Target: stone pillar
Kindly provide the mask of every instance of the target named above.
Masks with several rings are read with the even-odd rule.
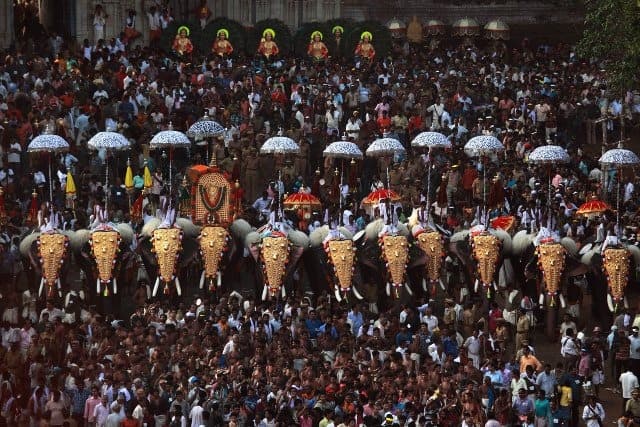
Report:
[[[78,0],[75,2],[76,14],[76,37],[79,44],[82,44],[83,40],[87,37],[94,45],[93,36],[92,25],[93,21],[90,16],[93,11],[90,5],[86,1]]]
[[[14,12],[13,8],[12,1],[8,0],[0,1],[0,48],[7,48],[13,41],[15,37],[14,30]]]

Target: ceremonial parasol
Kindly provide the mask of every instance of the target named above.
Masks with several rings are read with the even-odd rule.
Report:
[[[568,163],[570,161],[570,157],[564,148],[556,145],[549,144],[535,148],[528,156],[528,161],[533,164],[542,165],[547,167],[549,176],[547,206],[550,213],[552,196],[552,174],[551,170],[553,165]],[[549,213],[548,217],[549,225],[551,221],[551,216]]]
[[[453,30],[452,32],[454,34],[452,35],[461,37],[466,36],[477,36],[480,31],[480,26],[477,21],[471,18],[465,18],[457,20],[452,26]]]
[[[65,139],[60,136],[51,133],[50,129],[47,129],[44,134],[39,135],[32,140],[27,147],[27,152],[34,153],[42,152],[49,153],[49,191],[50,201],[53,201],[53,192],[52,169],[51,165],[52,161],[51,154],[55,154],[65,152],[69,150],[69,145]]]
[[[270,138],[266,140],[260,149],[260,154],[278,154],[282,155],[289,154],[297,154],[300,149],[293,139],[287,137],[281,136],[276,136]]]
[[[296,154],[300,152],[300,148],[293,139],[279,135],[270,138],[266,140],[260,149],[260,154],[265,155],[273,154],[276,155],[281,155]],[[282,195],[280,189],[281,175],[282,171],[278,170],[278,200],[280,203]],[[281,219],[283,217],[281,208],[282,204],[278,203],[279,208],[278,213]]]
[[[495,229],[501,229],[508,232],[512,230],[515,225],[516,221],[514,216],[500,216],[495,218],[490,221],[491,227]]]
[[[195,139],[196,141],[201,140],[206,138],[217,137],[223,135],[225,131],[224,127],[217,122],[212,120],[206,115],[190,126],[187,132],[188,136]]]
[[[543,165],[549,165],[561,163],[568,163],[570,160],[570,156],[564,148],[556,145],[546,145],[535,148],[528,156],[528,161],[534,164]]]
[[[322,206],[320,200],[312,194],[305,191],[303,186],[298,192],[288,196],[284,201],[283,204],[285,208],[297,209],[299,207],[307,207],[311,210],[316,210],[321,209]]]
[[[150,149],[162,149],[169,148],[169,194],[172,194],[172,170],[173,148],[191,148],[191,142],[185,134],[181,132],[173,130],[170,122],[168,130],[160,131],[150,140]]]
[[[401,196],[394,191],[390,189],[379,189],[373,191],[362,200],[362,205],[374,205],[379,204],[381,200],[389,199],[392,202],[397,202],[401,201]]]
[[[376,140],[370,144],[366,151],[366,155],[370,157],[393,157],[398,154],[403,154],[407,151],[397,139],[384,137]],[[387,164],[386,172],[387,180],[387,189],[390,189],[389,169]],[[388,218],[392,217],[390,212]]]
[[[429,150],[432,148],[451,148],[451,141],[443,134],[436,132],[421,132],[412,140],[411,145],[412,147],[423,148],[428,148]],[[430,202],[429,198],[430,194],[431,172],[431,153],[429,153],[427,157],[427,167],[428,171],[427,176],[427,196],[426,205],[430,207]],[[430,215],[429,211],[428,215]]]
[[[363,159],[363,153],[356,144],[351,142],[345,141],[338,141],[332,143],[327,146],[323,152],[323,157],[343,159]]]
[[[617,174],[616,178],[617,184],[616,215],[616,233],[619,238],[620,230],[620,193],[621,169],[636,166],[640,163],[640,158],[633,152],[629,150],[621,148],[618,148],[609,150],[602,155],[599,160],[602,166],[611,168],[613,167],[617,169]]]
[[[484,163],[484,158],[489,155],[504,151],[504,145],[495,137],[488,135],[481,135],[472,138],[464,145],[464,150],[467,155],[471,157],[480,157],[483,164],[483,215],[482,213],[483,220],[487,213],[486,204],[486,167]]]
[[[130,149],[131,143],[122,134],[108,130],[103,132],[99,132],[90,139],[87,143],[89,149],[98,151],[103,150],[107,151],[107,156],[105,156],[105,188],[108,189],[108,152]],[[105,212],[108,212],[107,208],[109,191],[105,191]]]
[[[576,215],[582,215],[586,216],[595,215],[601,214],[611,209],[609,205],[606,202],[599,200],[594,196],[591,200],[584,203],[576,210]]]
[[[443,35],[445,32],[445,25],[443,22],[436,19],[430,19],[425,26],[426,30],[427,35]]]
[[[485,38],[489,39],[498,40],[510,40],[510,29],[508,25],[501,20],[497,19],[489,22],[484,26],[485,34]]]

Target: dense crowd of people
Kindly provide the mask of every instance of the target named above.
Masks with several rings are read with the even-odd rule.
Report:
[[[640,418],[640,341],[634,309],[627,309],[612,322],[595,325],[580,309],[587,282],[572,283],[574,295],[558,328],[557,353],[542,361],[535,327],[540,315],[531,297],[518,292],[519,284],[499,290],[489,306],[473,291],[461,300],[446,291],[383,312],[366,303],[337,301],[328,295],[306,295],[302,290],[279,301],[261,301],[259,295],[226,294],[220,299],[205,295],[176,304],[135,291],[135,312],[123,320],[86,306],[83,317],[68,318],[63,301],[35,302],[18,249],[20,235],[39,224],[31,209],[34,198],[46,209],[62,212],[61,229],[89,228],[93,209],[108,197],[112,221],[131,221],[122,179],[127,158],[133,160],[135,192],[143,190],[142,170],[146,164],[153,173],[152,195],[168,195],[167,178],[172,175],[177,190],[188,165],[208,162],[211,157],[243,187],[245,210],[268,219],[277,188],[291,194],[306,184],[327,210],[312,217],[301,231],[308,232],[339,217],[353,233],[386,212],[367,211],[359,202],[370,190],[388,185],[403,198],[387,221],[406,222],[413,209],[430,200],[433,218],[442,232],[452,233],[482,222],[477,213],[486,196],[490,217],[514,215],[518,228],[535,232],[545,226],[580,243],[590,239],[602,242],[614,217],[580,218],[573,214],[582,201],[621,190],[624,240],[633,243],[638,200],[634,176],[599,170],[597,160],[603,143],[612,146],[638,123],[640,95],[633,91],[620,98],[610,93],[598,62],[578,58],[572,45],[543,43],[459,45],[456,40],[442,40],[430,50],[398,40],[390,53],[367,63],[341,58],[320,63],[282,53],[276,62],[194,53],[190,63],[150,46],[128,46],[122,38],[87,40],[80,44],[51,35],[49,43],[6,51],[0,60],[1,182],[4,200],[1,272],[3,317],[0,352],[0,421],[10,426],[323,426],[578,426],[601,426],[611,418],[598,399],[604,383],[620,385],[623,401],[619,426],[638,425]],[[167,153],[149,153],[148,141],[157,131],[172,128],[183,130],[205,114],[227,128],[223,137],[174,155],[174,174],[168,172]],[[380,135],[397,138],[408,152],[389,161],[368,158],[345,165],[322,157],[322,150],[333,141],[347,139],[364,148]],[[104,129],[116,129],[132,141],[131,152],[113,157],[110,187],[104,185],[105,152],[90,153],[86,141]],[[26,149],[32,138],[47,131],[59,134],[70,143],[70,153],[53,156],[53,175],[47,173],[50,157],[28,156]],[[506,152],[484,163],[464,155],[464,142],[476,135],[493,135],[503,142]],[[549,141],[567,148],[572,162],[545,169],[527,163],[528,153]],[[262,142],[276,134],[288,135],[302,146],[294,158],[270,158],[257,155]],[[420,131],[440,131],[452,141],[452,150],[429,153],[412,149],[410,142]],[[79,185],[72,204],[65,198],[66,172],[71,170]],[[301,218],[288,216],[292,227],[299,227]],[[137,283],[121,284],[136,290]]]

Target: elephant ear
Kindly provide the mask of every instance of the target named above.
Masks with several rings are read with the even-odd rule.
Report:
[[[503,255],[508,256],[512,255],[513,249],[512,238],[505,230],[497,229],[493,231],[495,236],[501,241],[502,247],[502,251]]]
[[[37,232],[35,232],[24,237],[20,243],[19,248],[20,252],[24,257],[28,257],[29,255],[32,244],[37,240],[41,233]]]
[[[260,234],[257,232],[253,231],[249,233],[248,233],[244,241],[246,247],[248,248],[252,246],[253,245],[259,244],[262,240]]]
[[[200,233],[200,228],[193,223],[193,222],[186,218],[178,218],[175,222],[177,226],[179,226],[183,231],[185,236],[191,238],[196,238]]]
[[[598,249],[592,249],[585,253],[581,256],[580,261],[583,264],[590,266],[595,255],[599,254],[599,247],[598,245]]]
[[[402,223],[399,223],[397,226],[398,233],[403,236],[408,237],[411,235],[410,231],[406,224]]]
[[[467,239],[469,235],[469,230],[463,230],[461,231],[456,233],[452,235],[450,239],[450,243],[455,243],[463,241]]]
[[[570,256],[575,257],[578,253],[578,248],[576,243],[572,238],[568,237],[565,237],[560,240],[560,243],[564,248]]]
[[[512,240],[512,253],[516,256],[520,256],[525,253],[526,249],[533,243],[534,237],[532,234],[528,234],[526,230],[521,230],[515,234]]]
[[[322,246],[325,239],[329,233],[329,227],[326,225],[321,227],[317,228],[310,234],[309,238],[310,242],[310,246],[314,248]]]
[[[247,235],[252,231],[252,227],[246,220],[242,219],[236,219],[231,225],[229,229],[231,233],[235,238],[241,240],[239,241],[244,241]]]
[[[366,239],[372,241],[376,241],[380,232],[381,232],[384,227],[384,222],[382,219],[378,219],[366,225],[365,231]]]
[[[119,223],[116,227],[117,231],[119,232],[122,239],[124,243],[128,246],[130,245],[135,237],[135,233],[133,229],[129,224],[123,223]]]
[[[293,230],[288,232],[287,236],[292,245],[306,250],[309,246],[309,238],[304,232]]]
[[[153,233],[161,224],[161,220],[157,218],[152,218],[143,226],[141,231],[140,234],[145,237],[150,238],[152,237]]]
[[[71,247],[73,251],[77,252],[81,251],[84,246],[89,240],[91,236],[92,231],[88,229],[80,229],[75,232],[72,236],[69,236],[70,242]]]
[[[350,240],[353,239],[353,233],[346,228],[344,227],[339,227],[338,230],[345,238]]]
[[[633,257],[636,267],[640,266],[640,248],[634,245],[626,245],[627,248],[631,253]]]

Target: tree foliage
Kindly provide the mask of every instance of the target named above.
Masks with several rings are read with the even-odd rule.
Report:
[[[629,89],[639,88],[640,66],[640,7],[635,0],[585,0],[586,12],[583,35],[578,45],[578,53],[584,58],[600,60],[601,64],[608,74],[608,83],[611,90],[620,94]]]

